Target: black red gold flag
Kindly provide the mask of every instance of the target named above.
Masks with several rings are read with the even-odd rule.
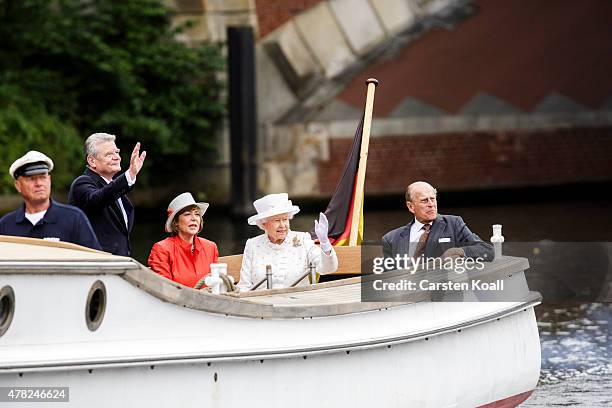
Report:
[[[363,194],[359,197],[355,197],[356,190],[357,176],[359,165],[363,124],[365,118],[362,116],[354,136],[352,144],[340,179],[325,211],[325,214],[329,222],[329,230],[328,235],[331,243],[335,246],[339,246],[348,245],[351,231],[351,221],[355,200],[359,200],[363,203]],[[360,208],[358,243],[362,242],[363,232],[363,205]]]

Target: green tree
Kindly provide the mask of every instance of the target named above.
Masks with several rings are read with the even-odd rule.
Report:
[[[12,162],[29,150],[37,149],[54,159],[53,182],[55,188],[69,185],[76,175],[81,170],[83,161],[82,156],[81,139],[74,127],[66,125],[56,116],[49,114],[41,103],[31,100],[23,95],[20,89],[14,86],[0,85],[0,145],[3,153],[0,157],[0,193],[15,193],[14,182],[8,171]]]
[[[162,184],[207,161],[215,151],[214,134],[224,114],[225,105],[221,98],[223,84],[217,77],[223,66],[223,60],[219,45],[186,46],[175,39],[181,28],[171,28],[171,11],[158,0],[0,0],[0,84],[9,85],[24,98],[34,101],[45,119],[63,123],[65,135],[49,136],[45,142],[61,144],[59,140],[76,130],[79,136],[78,152],[86,135],[98,131],[116,133],[125,161],[135,142],[139,141],[148,152],[147,169],[139,180]],[[76,154],[70,159],[82,168],[82,154]],[[22,110],[21,115],[26,122],[33,117]],[[28,148],[45,148],[35,145],[33,139]]]

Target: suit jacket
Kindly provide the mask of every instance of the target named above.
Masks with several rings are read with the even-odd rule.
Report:
[[[471,232],[461,217],[452,215],[444,215],[438,214],[432,225],[425,248],[424,257],[440,257],[444,251],[452,247],[459,247],[464,250],[466,258],[475,258],[480,257],[487,261],[492,261],[494,256],[493,248],[491,244],[483,242],[477,235]],[[414,219],[411,223],[391,231],[384,235],[382,240],[383,254],[386,257],[394,257],[399,254],[400,255],[409,254],[410,236],[410,230],[414,222]],[[413,245],[417,245],[414,241]]]
[[[128,183],[124,172],[116,176],[111,183],[107,183],[100,175],[87,167],[85,172],[73,181],[69,193],[69,203],[82,209],[89,219],[103,250],[117,255],[130,256],[131,251],[129,240],[129,236],[133,227],[134,217],[134,207],[125,195],[134,188],[127,185]],[[128,219],[127,227],[123,215],[117,201],[120,197]]]

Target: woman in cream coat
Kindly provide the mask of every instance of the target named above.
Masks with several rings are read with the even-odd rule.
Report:
[[[315,266],[318,273],[323,274],[331,273],[337,270],[338,260],[335,251],[328,238],[328,221],[324,214],[320,214],[319,222],[315,221],[315,230],[320,246],[316,246],[309,233],[290,230],[290,221],[300,208],[292,204],[285,192],[280,194],[271,194],[257,200],[253,203],[258,213],[247,220],[250,225],[256,225],[266,233],[250,239],[246,243],[243,255],[239,282],[237,286],[240,291],[249,291],[266,276],[266,266],[271,265],[273,288],[283,288],[291,286],[294,282],[307,272],[311,263]],[[305,278],[299,285],[306,284],[309,278]],[[257,289],[263,289],[267,287],[265,282]]]

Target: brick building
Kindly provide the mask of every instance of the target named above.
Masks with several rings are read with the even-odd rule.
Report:
[[[366,184],[366,194],[396,194],[412,179],[426,179],[445,190],[461,190],[518,187],[612,180],[612,55],[609,50],[612,4],[606,0],[535,2],[528,0],[323,0],[173,1],[179,6],[199,4],[203,22],[193,38],[223,40],[223,24],[250,23],[258,34],[257,59],[259,143],[259,187],[262,192],[287,191],[294,196],[328,196],[335,186],[365,101],[365,78],[374,77],[381,81],[376,93]]]

